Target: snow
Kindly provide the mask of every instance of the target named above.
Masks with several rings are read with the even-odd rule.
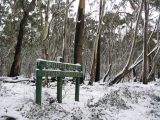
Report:
[[[4,77],[0,77],[0,120],[4,120],[8,117],[12,117],[18,120],[78,120],[82,119],[85,120],[145,120],[160,120],[160,80],[158,80],[151,82],[147,85],[143,85],[142,83],[122,83],[114,85],[109,88],[107,84],[96,83],[92,86],[88,86],[87,83],[80,86],[80,101],[78,102],[74,101],[75,85],[70,82],[65,81],[63,88],[63,99],[61,104],[57,103],[56,98],[56,82],[52,83],[49,88],[45,87],[42,88],[42,106],[35,104],[35,84],[29,81],[23,81],[28,78],[18,77],[19,82],[15,83],[4,82],[13,80],[12,78]]]
[[[41,61],[51,63],[61,63],[63,62],[55,61],[48,60],[42,59],[38,59],[35,61],[40,62]],[[74,64],[70,63],[63,63],[64,65],[68,65],[81,66],[79,63]]]

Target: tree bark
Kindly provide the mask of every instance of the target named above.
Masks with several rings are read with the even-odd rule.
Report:
[[[8,76],[12,77],[20,75],[20,71],[21,59],[21,55],[22,43],[25,32],[25,26],[27,22],[27,20],[29,16],[29,12],[33,10],[35,6],[35,1],[37,0],[32,0],[27,10],[24,10],[23,17],[20,23],[18,36],[17,41],[15,52],[14,60],[10,71],[10,75]]]
[[[45,11],[45,22],[44,29],[42,35],[42,42],[43,46],[42,51],[42,58],[47,60],[48,58],[49,60],[49,56],[48,49],[49,43],[48,39],[49,33],[49,25],[48,21],[49,15],[48,17],[49,13],[50,0],[48,0],[47,3],[47,7]]]
[[[134,82],[138,82],[137,81],[136,71],[134,67],[132,71],[133,71],[133,77],[134,79],[133,78]]]
[[[160,47],[158,47],[158,49],[153,58],[152,61],[151,66],[152,64],[151,69],[152,70],[150,70],[148,75],[147,78],[148,81],[152,81],[155,80],[155,69],[157,64],[158,66],[159,55],[158,55],[160,51]],[[157,27],[157,47],[160,43],[159,36],[159,28],[160,14],[159,17],[157,21],[157,25],[156,23]]]
[[[109,74],[112,66],[110,63],[109,68],[106,74],[103,79],[103,81],[104,83]]]
[[[68,9],[70,8],[67,8],[65,14],[64,28],[64,32],[63,45],[63,52],[62,50],[63,53],[62,54],[64,62],[69,62],[69,58],[68,55],[69,57],[68,53],[69,55],[68,47],[68,43],[69,45],[68,40]],[[66,0],[66,4],[68,5],[69,4],[69,0]]]
[[[93,84],[93,81],[98,82],[100,79],[100,46],[101,42],[100,44],[101,40],[100,42],[101,36],[101,29],[103,17],[104,1],[100,0],[99,16],[99,25],[97,29],[97,33],[96,37],[95,42],[93,53],[93,59],[92,63],[90,76],[90,80],[88,84],[91,85]]]
[[[80,0],[79,3],[77,18],[76,28],[75,37],[74,53],[74,61],[75,65],[77,63],[81,64],[82,67],[82,54],[83,40],[83,36],[84,24],[84,20],[85,4],[85,0]],[[80,82],[82,83],[84,82],[82,78]]]
[[[17,41],[17,45],[16,46],[14,60],[10,71],[10,75],[8,76],[12,77],[20,75],[20,69],[21,59],[21,55],[22,43],[25,31],[25,26],[27,22],[27,20],[29,16],[29,12],[33,10],[35,5],[35,1],[37,0],[32,0],[27,10],[25,12],[24,10],[22,21],[21,19],[19,30]]]
[[[142,78],[143,84],[147,84],[148,83],[147,80],[148,69],[147,62],[147,57],[148,49],[147,44],[148,30],[147,31],[148,27],[148,9],[147,0],[144,0],[144,10],[145,14],[144,29],[144,33],[143,38],[144,36],[143,43],[143,52],[144,50],[143,55],[143,61],[142,74]]]
[[[136,6],[134,2],[135,1],[129,0],[131,6],[135,11],[136,8]]]
[[[96,82],[100,81],[100,55],[101,51],[100,53],[101,40],[101,35],[99,35],[99,38],[97,51],[97,55],[96,58],[97,56],[96,67],[95,79],[95,83]]]
[[[158,73],[157,72],[158,76],[158,80],[160,77],[160,65],[157,65]]]

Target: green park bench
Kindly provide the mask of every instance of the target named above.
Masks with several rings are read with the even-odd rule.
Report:
[[[42,59],[37,59],[36,77],[36,103],[40,105],[41,105],[42,83],[42,77],[49,77],[47,76],[56,77],[57,79],[57,99],[58,103],[62,103],[62,79],[66,77],[72,77],[76,80],[75,85],[75,101],[79,101],[79,88],[80,78],[84,77],[83,76],[82,68],[80,64],[74,64],[58,62],[54,61],[50,61]]]

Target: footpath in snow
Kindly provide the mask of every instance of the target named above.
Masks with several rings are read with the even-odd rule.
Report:
[[[51,84],[50,88],[42,87],[42,106],[36,105],[35,102],[35,87],[34,83],[30,82],[25,79],[18,78],[24,80],[21,82],[14,83],[4,82],[7,79],[11,80],[11,78],[0,78],[0,120],[5,120],[10,117],[10,118],[14,118],[17,120],[160,120],[160,80],[157,80],[148,84],[149,85],[144,85],[140,83],[122,83],[109,87],[104,84],[96,83],[95,82],[93,86],[83,85],[80,86],[80,102],[74,102],[74,96],[75,86],[70,82],[63,84],[63,99],[61,104],[57,103],[56,98],[56,82]]]

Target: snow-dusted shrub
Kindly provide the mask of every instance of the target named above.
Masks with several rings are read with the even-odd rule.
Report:
[[[153,101],[160,102],[160,96],[158,96],[155,94],[150,94],[149,96],[152,100]]]
[[[25,117],[31,120],[40,120],[45,119],[43,120],[48,120],[52,119],[53,115],[55,119],[56,118],[62,118],[68,115],[68,112],[62,108],[59,104],[54,104],[48,105],[50,104],[44,105],[44,104],[41,106],[34,104],[31,105],[33,106],[30,106],[29,112],[28,110],[25,114],[24,112],[24,117]]]
[[[71,113],[71,119],[74,120],[82,120],[83,112],[78,106],[77,108],[73,108],[72,112],[73,110],[73,113]]]
[[[128,105],[127,107],[126,103],[121,96],[119,90],[114,90],[116,91],[111,91],[110,93],[105,95],[95,103],[93,104],[92,102],[88,102],[87,106],[90,107],[101,107],[108,108],[110,106],[111,107],[115,107],[117,109],[128,109]]]
[[[0,96],[8,95],[7,94],[7,90],[5,86],[3,86],[3,82],[0,82]]]
[[[107,118],[111,118],[110,114],[109,116],[109,111],[106,110],[106,108],[99,107],[97,108],[93,108],[89,111],[91,111],[91,113],[89,117],[90,120],[110,120]]]
[[[140,96],[140,92],[132,90],[127,86],[124,87],[120,89],[119,90],[124,98],[127,100],[125,101],[129,101],[133,103],[138,103],[138,98],[140,98],[141,94]]]

